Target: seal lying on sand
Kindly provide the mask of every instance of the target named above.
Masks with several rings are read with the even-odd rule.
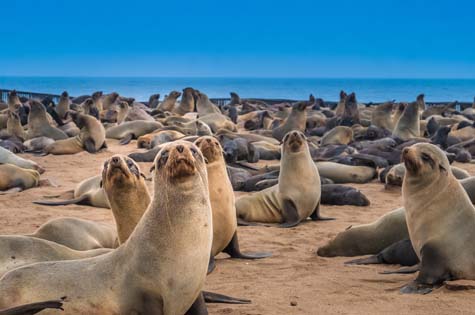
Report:
[[[282,158],[278,184],[261,191],[240,197],[236,201],[237,216],[240,220],[251,222],[276,223],[281,223],[279,227],[292,227],[298,225],[301,221],[306,219],[310,216],[314,220],[323,219],[319,214],[321,190],[319,172],[311,158],[305,135],[301,132],[297,131],[292,131],[284,136],[282,147]]]
[[[12,164],[2,164],[0,167],[0,192],[8,191],[11,192],[16,192],[25,190],[39,185],[40,175],[38,171],[29,169],[24,169]]]

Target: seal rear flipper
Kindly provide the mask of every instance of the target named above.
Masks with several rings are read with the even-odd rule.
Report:
[[[208,311],[207,308],[203,294],[203,292],[201,292],[198,297],[187,312],[186,311],[185,315],[208,315]]]
[[[241,299],[228,296],[217,293],[206,291],[202,291],[204,298],[207,303],[213,303],[234,304],[250,304],[252,300],[245,299]]]
[[[384,263],[382,259],[381,258],[380,254],[376,255],[373,255],[368,257],[362,258],[357,259],[345,262],[344,264],[347,265],[353,265],[351,264],[358,265],[377,264],[382,264]]]
[[[231,258],[250,259],[260,259],[272,256],[272,254],[267,252],[255,253],[242,253],[240,250],[237,234],[236,230],[230,242],[223,251],[231,256]]]
[[[134,135],[132,134],[127,134],[126,136],[122,138],[119,142],[119,144],[124,145],[126,145],[130,143],[130,142],[134,137]]]
[[[87,138],[84,142],[84,147],[86,151],[92,154],[96,153],[97,151],[95,147],[95,141],[91,138]]]
[[[319,201],[314,211],[310,216],[310,218],[314,221],[321,220],[325,221],[326,220],[335,220],[335,218],[329,217],[324,217],[320,216],[320,201]]]
[[[428,294],[435,288],[440,287],[444,281],[453,279],[446,263],[447,259],[441,254],[436,244],[426,243],[421,250],[421,256],[420,271],[417,277],[414,281],[403,287],[400,291],[401,293],[410,294]]]
[[[33,201],[34,204],[50,206],[70,205],[73,204],[87,204],[88,200],[89,202],[89,198],[87,195],[83,195],[79,197],[74,199],[69,200],[57,201]]]
[[[410,267],[406,267],[400,268],[396,270],[392,271],[385,271],[379,273],[381,274],[409,274],[414,273],[420,270],[420,265],[418,264]]]
[[[237,225],[240,226],[260,226],[262,225],[254,222],[249,222],[239,218],[237,218]]]
[[[366,264],[398,264],[404,266],[413,266],[419,263],[419,260],[414,250],[410,239],[405,239],[394,243],[384,249],[379,253],[375,255],[364,258],[354,260],[344,263],[347,264],[355,264],[359,265]]]
[[[0,315],[32,315],[40,312],[46,309],[55,309],[64,310],[62,307],[65,297],[58,300],[53,300],[47,301],[28,304],[23,305],[14,307],[8,309],[0,310]]]
[[[20,192],[24,190],[22,187],[15,187],[4,191],[0,191],[0,195],[10,194],[12,193],[16,193]]]

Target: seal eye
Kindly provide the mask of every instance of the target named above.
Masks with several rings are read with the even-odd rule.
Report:
[[[134,165],[133,161],[129,159],[127,161],[127,166],[130,168],[132,168]]]
[[[422,160],[426,162],[432,161],[431,157],[427,154],[426,153],[422,153],[421,156]]]
[[[196,156],[198,152],[195,148],[191,147],[190,149],[193,155]]]
[[[160,159],[161,159],[162,164],[166,163],[168,159],[169,155],[169,151],[164,151],[166,152],[163,152]]]

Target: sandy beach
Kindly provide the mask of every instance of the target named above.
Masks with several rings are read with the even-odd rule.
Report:
[[[350,258],[324,258],[315,256],[315,250],[348,226],[371,222],[385,213],[400,206],[402,202],[400,189],[385,190],[381,183],[376,181],[363,185],[353,184],[371,200],[370,207],[338,206],[322,206],[322,215],[336,217],[335,221],[308,222],[291,229],[256,227],[238,227],[243,251],[272,251],[273,257],[255,261],[228,259],[226,255],[219,256],[216,269],[207,279],[206,289],[212,291],[253,300],[251,305],[241,305],[209,304],[209,314],[239,314],[243,315],[276,314],[363,314],[371,313],[398,314],[448,314],[465,314],[474,312],[473,291],[454,291],[443,287],[428,295],[401,295],[398,290],[415,275],[380,275],[381,271],[399,267],[378,265],[360,266],[345,266],[344,262]],[[76,205],[53,207],[34,205],[32,201],[42,199],[46,196],[70,197],[67,191],[74,189],[75,185],[85,178],[99,174],[105,159],[116,153],[126,154],[135,151],[135,141],[126,146],[119,145],[117,141],[108,140],[109,150],[94,155],[85,152],[68,156],[51,156],[40,157],[28,154],[20,155],[38,162],[46,169],[41,179],[49,179],[59,187],[41,187],[10,195],[0,196],[0,234],[16,234],[29,233],[51,218],[70,216],[113,224],[113,218],[110,210]],[[475,164],[454,164],[471,172],[475,175]],[[147,175],[151,163],[140,163],[142,169]]]

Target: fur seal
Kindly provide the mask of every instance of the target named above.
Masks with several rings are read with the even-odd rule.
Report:
[[[26,235],[27,236],[33,237],[50,241],[63,245],[75,250],[83,251],[100,248],[115,248],[117,244],[117,233],[115,229],[109,225],[82,219],[70,217],[66,217],[62,218],[57,218],[50,220],[38,228],[34,233]]]
[[[113,92],[102,97],[102,106],[100,109],[98,105],[98,108],[100,111],[105,110],[107,110],[117,102],[119,98],[119,94],[115,92]]]
[[[434,286],[440,286],[445,280],[462,279],[475,279],[475,249],[466,244],[472,244],[475,239],[475,209],[462,186],[449,170],[450,164],[444,152],[432,144],[419,143],[403,150],[402,158],[406,167],[406,173],[402,187],[403,203],[406,210],[406,220],[410,238],[415,252],[421,262],[419,274],[415,280],[401,289],[401,293],[420,293],[425,294],[431,292]]]
[[[186,113],[193,112],[195,108],[194,88],[188,87],[182,90],[182,95],[181,100],[178,106],[177,106],[173,109],[173,113],[177,114],[181,116],[185,115]]]
[[[156,93],[158,94],[152,94],[149,98],[148,104],[147,104],[149,108],[156,109],[159,104],[160,94]]]
[[[120,144],[128,144],[132,139],[136,139],[141,136],[152,132],[164,126],[160,123],[155,121],[132,121],[130,122],[125,122],[117,126],[112,127],[106,130],[106,138],[115,139],[120,140]]]
[[[84,180],[80,183],[77,186],[74,190],[74,199],[61,201],[34,201],[33,203],[41,205],[55,206],[64,205],[76,204],[83,205],[89,205],[94,207],[105,208],[110,208],[110,205],[104,190],[101,186],[101,176],[99,175]]]
[[[338,116],[337,123],[339,125],[352,127],[350,126],[357,124],[362,124],[362,121],[360,121],[358,106],[355,94],[353,91],[352,93],[348,95],[345,99],[344,111],[343,112],[339,118]]]
[[[377,127],[386,129],[390,131],[392,131],[394,127],[393,122],[392,111],[394,102],[386,102],[386,103],[379,105],[373,110],[371,118],[371,124]]]
[[[29,169],[24,169],[12,164],[0,164],[0,191],[3,192],[7,191],[11,192],[15,191],[16,192],[25,190],[39,185],[40,175],[38,171]]]
[[[206,161],[210,197],[213,219],[213,241],[212,245],[209,271],[213,270],[214,261],[214,257],[221,252],[229,254],[232,258],[251,259],[258,259],[272,256],[268,253],[249,253],[247,254],[241,253],[238,240],[235,200],[233,189],[227,173],[226,166],[223,156],[223,152],[220,143],[214,138],[210,136],[199,137],[195,142],[196,146],[200,149]]]
[[[39,102],[35,100],[30,100],[30,111],[28,117],[28,138],[30,139],[38,137],[45,136],[52,139],[57,140],[67,139],[68,137],[64,132],[57,128],[51,126],[48,120],[46,110],[44,106]]]
[[[330,179],[335,183],[366,183],[372,180],[376,176],[376,172],[375,168],[370,167],[366,166],[353,166],[331,162],[317,162],[316,165],[321,176]]]
[[[327,184],[323,185],[322,184],[321,204],[334,205],[346,205],[365,206],[369,206],[370,202],[368,198],[360,191],[352,187],[335,184]]]
[[[144,180],[145,176],[141,173],[138,165],[130,158],[120,155],[114,155],[104,163],[102,175],[102,186],[108,199],[116,222],[118,239],[121,244],[125,242],[130,236],[145,212],[151,201],[150,195]]]
[[[198,114],[200,118],[211,114],[221,114],[221,112],[217,106],[209,100],[208,96],[204,93],[195,90],[196,103],[196,107]]]
[[[291,131],[284,136],[282,147],[282,156],[278,184],[261,191],[240,197],[236,201],[236,208],[238,218],[244,221],[252,222],[273,223],[280,223],[279,227],[293,227],[299,224],[302,220],[306,220],[309,216],[314,220],[323,220],[319,213],[320,207],[321,188],[319,172],[311,158],[306,137],[301,131]]]
[[[96,153],[102,148],[106,147],[105,136],[105,130],[101,123],[96,118],[89,115],[85,115],[78,113],[70,113],[71,117],[80,130],[80,134],[73,138],[69,138],[64,140],[58,140],[44,149],[45,153],[58,155],[65,154],[75,154],[85,150],[90,153]]]
[[[337,144],[335,145],[341,144],[346,145],[350,143],[353,139],[353,131],[351,128],[344,126],[336,126],[336,127],[325,133],[321,140],[320,144],[323,146],[331,144]]]
[[[56,107],[56,111],[60,118],[61,119],[65,119],[67,114],[70,109],[70,105],[71,103],[68,92],[66,91],[64,91],[61,95],[58,103]]]
[[[281,141],[287,133],[293,130],[297,130],[303,132],[305,131],[307,115],[306,112],[307,102],[299,102],[294,104],[293,105],[290,114],[281,126],[277,127],[272,130],[272,136],[277,140]]]
[[[175,107],[178,97],[180,97],[181,93],[177,91],[172,91],[165,99],[162,103],[158,105],[157,109],[163,112],[169,111],[167,112],[172,112]]]
[[[339,101],[335,109],[335,112],[336,116],[342,116],[345,110],[345,103],[347,95],[343,90],[341,90],[339,96]]]
[[[394,128],[393,132],[393,136],[397,137],[403,140],[408,140],[414,138],[420,137],[419,111],[418,110],[419,106],[417,102],[412,102],[405,107],[404,111],[398,120]]]
[[[37,170],[40,174],[44,173],[45,170],[41,167],[35,162],[22,158],[7,150],[1,147],[0,148],[0,164],[12,164],[22,168],[29,169]]]
[[[351,226],[339,234],[325,245],[317,249],[317,255],[324,257],[347,256],[354,256],[376,254],[383,250],[394,243],[409,237],[406,222],[405,212],[404,208],[399,208],[386,214],[374,222],[356,226]]]
[[[212,241],[212,217],[204,159],[194,144],[179,141],[165,146],[159,153],[154,163],[154,197],[148,209],[129,239],[122,246],[110,253],[93,258],[82,260],[39,263],[16,269],[5,275],[0,281],[0,308],[9,307],[33,301],[46,300],[45,296],[68,296],[68,303],[64,306],[66,314],[132,314],[184,314],[192,306],[201,311],[194,314],[202,314],[206,312],[206,306],[200,293],[204,285]],[[144,259],[154,263],[144,265]]]

